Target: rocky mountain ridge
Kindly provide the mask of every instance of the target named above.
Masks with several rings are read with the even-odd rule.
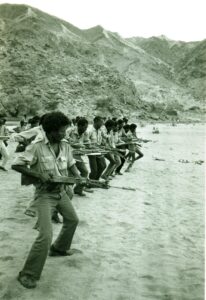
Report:
[[[119,34],[110,32],[99,26],[84,30],[79,29],[71,24],[26,5],[17,5],[1,4],[0,10],[0,110],[14,116],[26,113],[33,113],[56,109],[60,109],[71,115],[83,114],[91,117],[95,114],[127,115],[133,118],[163,120],[174,118],[185,119],[193,117],[198,119],[204,112],[204,106],[203,102],[206,97],[205,79],[206,75],[206,41],[186,43],[168,40],[164,37],[153,37],[149,39],[137,38],[123,39]]]

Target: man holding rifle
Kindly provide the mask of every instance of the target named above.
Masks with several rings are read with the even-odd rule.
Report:
[[[79,119],[76,126],[69,131],[67,133],[67,139],[71,145],[73,149],[77,149],[76,154],[74,150],[74,158],[76,161],[76,166],[79,171],[81,176],[85,178],[87,178],[89,173],[87,168],[81,156],[80,151],[78,154],[78,149],[85,148],[86,144],[89,148],[90,142],[89,137],[87,131],[88,125],[88,121],[87,119],[82,117],[83,118],[79,118]],[[85,196],[85,193],[82,191],[84,190],[84,186],[80,184],[76,184],[74,188],[74,193],[80,196]]]
[[[101,177],[102,178],[106,180],[109,180],[114,170],[121,164],[120,155],[118,155],[118,149],[116,149],[115,141],[114,137],[114,133],[113,131],[115,128],[116,123],[112,120],[108,120],[105,122],[106,132],[104,135],[104,139],[103,143],[105,143],[105,149],[109,150],[109,153],[106,154],[105,157],[109,162],[106,169],[103,173]]]
[[[62,183],[52,183],[52,177],[68,176],[68,171],[81,183],[81,178],[75,165],[70,146],[64,138],[67,127],[71,121],[61,112],[53,112],[48,114],[42,122],[42,126],[45,132],[45,136],[38,139],[32,144],[28,146],[25,152],[20,155],[12,165],[13,169],[23,174],[32,178],[35,189],[35,198],[38,215],[39,234],[32,246],[23,268],[18,277],[19,282],[26,288],[35,288],[37,280],[39,280],[49,251],[49,256],[64,256],[73,254],[70,248],[72,241],[78,222],[78,218],[70,200],[71,191],[68,190],[69,187]],[[55,242],[52,245],[52,229],[51,216],[52,212],[56,207],[63,217],[63,226]]]
[[[99,179],[101,176],[106,167],[106,163],[105,159],[103,155],[90,155],[88,156],[89,160],[90,168],[91,171],[89,175],[89,178],[95,180],[99,180]],[[89,136],[93,147],[101,147],[104,136],[104,134],[102,130],[103,123],[103,119],[99,116],[96,116],[93,121],[93,125],[89,132]]]

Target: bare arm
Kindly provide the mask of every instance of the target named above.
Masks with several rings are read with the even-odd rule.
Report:
[[[70,170],[72,174],[75,178],[77,178],[81,179],[81,176],[80,176],[77,168],[75,164],[74,164],[69,168],[69,172]]]
[[[44,174],[32,171],[32,170],[25,165],[12,165],[11,168],[16,171],[21,173],[27,176],[30,176],[35,178],[40,181],[44,183],[49,181],[51,178],[48,174]]]

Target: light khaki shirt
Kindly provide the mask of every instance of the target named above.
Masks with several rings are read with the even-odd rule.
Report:
[[[56,176],[68,176],[68,170],[71,166],[75,164],[75,160],[73,159],[71,147],[65,139],[60,142],[60,149],[59,154],[56,158],[54,151],[49,142],[46,136],[39,136],[39,139],[37,139],[31,144],[27,147],[25,152],[22,153],[14,160],[13,165],[22,165],[29,166],[31,170],[39,173],[43,173],[50,174]],[[47,188],[48,184],[39,183],[35,183],[36,188],[43,190]],[[56,191],[62,190],[65,186],[62,184],[57,184],[55,190]]]
[[[98,130],[93,127],[95,126],[93,126],[88,130],[88,134],[90,139],[92,143],[96,143],[97,145],[101,145],[102,143],[103,137],[104,139],[104,134],[102,128],[98,129]]]

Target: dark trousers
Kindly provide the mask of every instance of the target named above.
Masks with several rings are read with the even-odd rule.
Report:
[[[86,178],[88,177],[88,171],[86,166],[84,162],[79,160],[77,161],[76,162],[76,166],[79,172],[80,172],[80,176]],[[81,193],[83,190],[83,185],[79,184],[77,184],[74,188],[74,192],[77,193]]]
[[[121,147],[118,147],[119,149],[124,150],[124,151],[125,152],[121,151],[121,155],[120,160],[121,158],[121,164],[116,168],[115,172],[118,173],[120,172],[126,160],[125,155],[126,157],[126,149],[122,147],[125,147],[123,146]]]
[[[101,176],[106,167],[106,162],[104,157],[102,156],[97,156],[93,155],[93,156],[90,155],[89,157],[88,155],[90,167],[90,171],[89,178],[95,180],[99,180],[99,179]]]
[[[121,156],[120,159],[121,159],[121,163],[119,167],[116,168],[115,172],[118,173],[120,172],[126,160],[125,158]],[[122,155],[124,154],[122,153],[121,153]]]
[[[63,217],[63,225],[61,230],[56,240],[53,244],[55,248],[61,251],[65,251],[69,249],[71,245],[72,241],[78,222],[78,218],[70,200],[65,190],[65,192],[59,193],[44,193],[40,194],[35,198],[36,206],[38,213],[38,222],[39,232],[38,236],[33,244],[25,263],[23,268],[21,274],[25,275],[29,275],[33,276],[37,280],[40,278],[48,253],[50,247],[52,242],[52,234],[53,236],[52,228],[51,215],[53,210],[57,208]]]

